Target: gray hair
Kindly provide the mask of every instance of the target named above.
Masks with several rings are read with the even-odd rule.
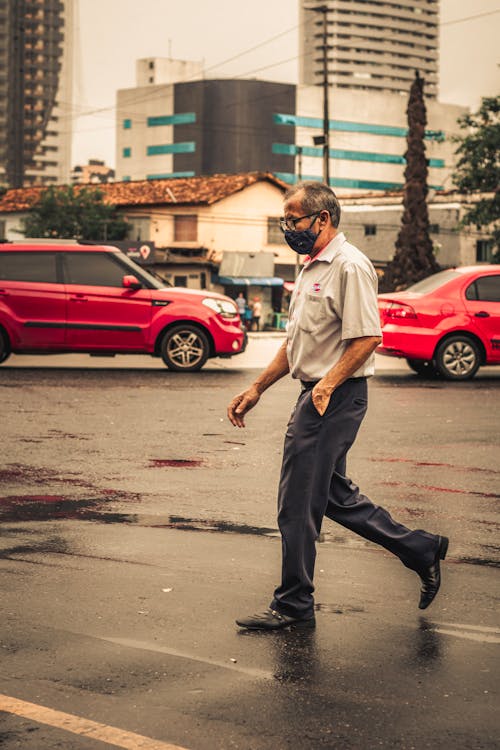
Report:
[[[333,227],[338,228],[340,221],[341,209],[337,198],[333,190],[324,183],[312,181],[300,182],[288,189],[285,195],[285,203],[289,202],[292,198],[296,198],[298,193],[303,193],[301,200],[301,204],[305,213],[311,214],[326,210],[330,215]]]

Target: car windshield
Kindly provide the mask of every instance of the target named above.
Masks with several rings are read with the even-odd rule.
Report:
[[[121,260],[131,267],[131,272],[141,280],[147,279],[152,288],[162,289],[173,285],[166,281],[153,270],[148,268],[147,270],[137,264],[124,253],[119,256]]]
[[[426,294],[433,291],[452,280],[460,276],[460,272],[453,269],[448,269],[434,274],[411,286],[406,289],[407,292]]]

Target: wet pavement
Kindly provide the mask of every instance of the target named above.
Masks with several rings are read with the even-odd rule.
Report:
[[[496,615],[498,596],[498,415],[500,371],[486,370],[469,384],[422,381],[407,370],[385,370],[370,382],[370,410],[351,455],[348,472],[363,490],[407,525],[450,535],[450,553],[443,567],[444,587],[429,611],[418,612],[418,578],[383,550],[326,521],[316,571],[317,631],[264,634],[237,631],[234,618],[266,607],[279,573],[280,540],[276,530],[275,499],[284,427],[298,387],[287,378],[265,394],[243,430],[236,430],[224,419],[226,402],[246,385],[253,374],[235,365],[185,376],[154,368],[19,366],[0,369],[2,460],[0,464],[0,581],[2,598],[0,693],[193,750],[292,748],[497,748],[498,722],[495,714],[500,632]],[[8,749],[97,748],[118,746],[0,711],[0,745]]]

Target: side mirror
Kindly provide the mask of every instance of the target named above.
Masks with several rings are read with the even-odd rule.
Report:
[[[122,287],[130,289],[137,290],[142,288],[142,283],[133,275],[124,275],[122,281]]]

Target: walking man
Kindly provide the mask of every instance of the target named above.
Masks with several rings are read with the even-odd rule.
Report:
[[[445,558],[449,539],[420,530],[413,531],[396,522],[385,509],[373,504],[346,475],[346,460],[367,408],[367,378],[374,374],[374,350],[382,340],[377,302],[377,278],[371,262],[339,232],[340,206],[333,190],[321,183],[303,182],[287,191],[280,226],[290,247],[298,253],[306,256],[304,266],[296,282],[290,305],[287,338],[270,364],[248,389],[236,396],[228,406],[228,418],[234,426],[245,427],[244,416],[256,405],[264,391],[288,373],[301,381],[302,389],[287,427],[278,497],[278,522],[282,538],[282,578],[267,611],[236,620],[239,627],[262,630],[274,630],[290,626],[315,627],[313,580],[316,551],[315,546],[325,516],[392,552],[421,578],[420,609],[427,609],[440,588],[440,560]]]

